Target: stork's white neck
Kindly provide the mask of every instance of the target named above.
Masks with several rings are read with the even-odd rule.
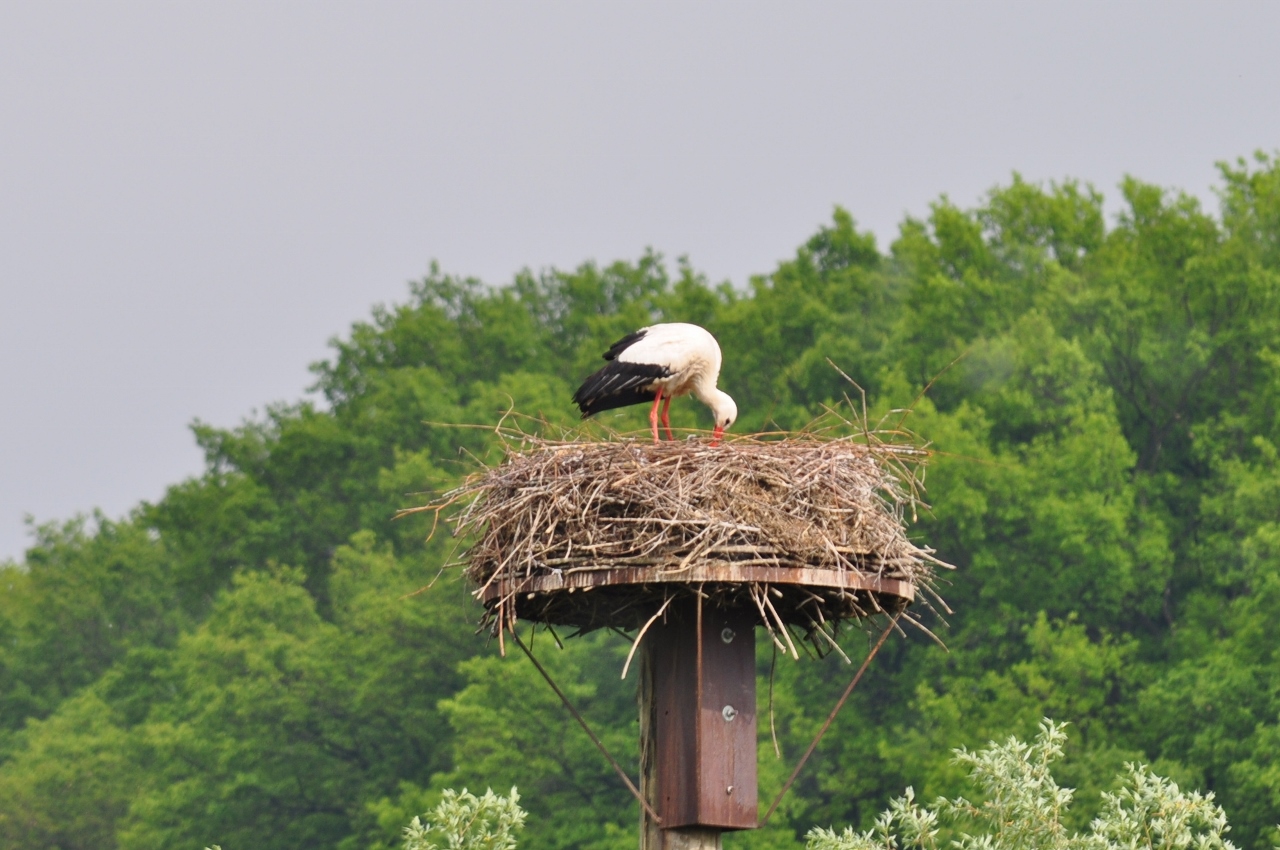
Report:
[[[727,394],[717,388],[716,384],[718,376],[714,374],[710,375],[704,373],[698,375],[693,383],[692,392],[697,399],[715,410],[717,402],[722,402],[721,396],[727,398]]]
[[[716,387],[713,380],[709,382],[695,384],[694,393],[698,399],[709,406],[712,412],[716,427],[722,429],[733,423],[737,416],[737,408],[736,403],[731,396]]]

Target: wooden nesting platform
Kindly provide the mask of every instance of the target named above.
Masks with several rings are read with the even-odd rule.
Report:
[[[907,537],[906,518],[915,514],[926,453],[915,447],[883,444],[864,432],[860,440],[806,435],[781,439],[738,438],[716,447],[694,437],[680,442],[557,442],[528,439],[509,447],[504,461],[475,475],[427,510],[458,506],[451,518],[458,534],[474,539],[460,561],[485,608],[484,623],[498,632],[521,619],[580,628],[638,628],[673,597],[698,591],[714,608],[754,610],[768,629],[835,632],[836,623],[899,611],[929,589],[938,560]]]
[[[808,629],[824,627],[828,621],[863,618],[879,612],[894,613],[915,600],[916,586],[908,581],[858,571],[740,564],[729,562],[703,562],[675,572],[647,567],[620,567],[574,571],[555,570],[514,580],[500,579],[484,588],[479,596],[488,611],[503,603],[513,605],[516,618],[589,630],[604,627],[627,629],[639,627],[670,598],[691,595],[696,587],[712,602],[711,608],[757,610],[768,625],[775,625],[773,611],[783,623]]]

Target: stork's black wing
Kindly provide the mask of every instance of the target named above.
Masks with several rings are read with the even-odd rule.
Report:
[[[641,329],[625,336],[616,342],[603,354],[603,358],[609,361],[613,361],[624,351],[632,345],[645,337],[648,329]]]
[[[668,377],[673,373],[663,365],[629,362],[610,358],[610,362],[587,378],[575,394],[573,400],[579,407],[584,418],[603,411],[652,401],[656,394],[652,386],[655,380]],[[634,341],[628,337],[616,344],[609,352],[615,355]]]

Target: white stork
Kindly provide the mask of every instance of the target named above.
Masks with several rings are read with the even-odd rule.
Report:
[[[655,444],[659,441],[659,406],[663,401],[660,418],[669,439],[673,439],[668,414],[671,398],[691,393],[711,408],[714,418],[713,444],[719,443],[725,429],[736,421],[737,409],[734,399],[716,387],[721,363],[721,351],[714,337],[702,327],[685,323],[663,323],[643,328],[618,340],[603,356],[608,363],[585,380],[573,397],[585,418],[602,411],[653,401],[649,416]]]

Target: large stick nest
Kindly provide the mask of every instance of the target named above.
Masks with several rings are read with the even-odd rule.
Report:
[[[527,437],[508,443],[504,461],[475,475],[423,511],[457,507],[451,518],[457,534],[475,540],[457,561],[487,607],[483,623],[499,634],[519,618],[585,628],[639,628],[676,595],[698,593],[718,605],[754,608],[777,639],[780,633],[795,652],[787,626],[797,626],[821,652],[832,645],[837,624],[883,612],[902,613],[915,592],[931,593],[936,566],[947,566],[906,535],[906,519],[917,514],[926,453],[917,447],[885,444],[864,433],[860,440],[802,435],[782,439],[738,438],[718,447],[696,438],[657,444],[632,441],[552,441]],[[770,580],[706,581],[708,575],[740,577],[750,573]]]

